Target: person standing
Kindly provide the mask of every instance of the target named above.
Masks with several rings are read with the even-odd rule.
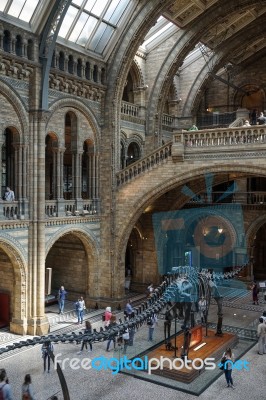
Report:
[[[266,124],[266,118],[263,113],[264,112],[261,112],[259,118],[258,116],[257,121],[259,125],[262,125]]]
[[[6,191],[5,191],[3,199],[6,201],[11,202],[11,201],[15,201],[15,198],[14,191],[11,190],[10,187],[6,187]]]
[[[256,125],[257,123],[257,110],[255,109],[254,108],[251,114],[251,123],[252,125]]]
[[[63,314],[64,310],[65,301],[67,293],[65,289],[64,290],[64,286],[61,286],[58,293],[58,300],[59,310],[59,314]]]
[[[2,398],[5,400],[13,400],[13,397],[7,374],[5,369],[1,369],[0,372],[0,393],[2,394]]]
[[[53,347],[52,343],[48,340],[44,342],[41,349],[42,353],[43,363],[44,368],[44,372],[46,372],[46,364],[48,368],[47,371],[49,374],[50,372],[50,362],[51,356],[50,356],[53,351]]]
[[[107,327],[109,326],[110,322],[112,316],[111,307],[106,307],[106,309],[104,315],[104,326]]]
[[[147,289],[148,293],[148,296],[151,297],[151,294],[152,296],[154,290],[153,285],[154,284],[150,283]]]
[[[22,400],[35,400],[35,398],[33,394],[32,384],[31,380],[31,376],[30,374],[26,374],[25,379],[24,377],[24,382],[22,386]]]
[[[259,318],[262,318],[265,324],[266,322],[266,311],[263,311],[263,313],[261,317]]]
[[[85,323],[85,326],[84,335],[88,335],[92,334],[92,326],[89,320],[88,319]],[[87,350],[87,346],[88,340],[87,338],[86,338],[84,339],[83,339],[81,348],[79,352],[76,354],[81,354],[85,346],[86,350]],[[89,342],[90,350],[88,350],[88,352],[91,352],[92,350],[92,344],[93,343]]]
[[[262,317],[260,317],[259,320],[259,324],[257,329],[258,343],[258,354],[261,355],[266,354],[266,325]]]
[[[128,316],[129,321],[132,318],[134,318],[134,312],[133,308],[131,304],[131,300],[128,300],[127,304],[126,305],[124,313],[127,318]]]
[[[113,341],[114,349],[115,351],[116,349],[116,340],[115,335],[111,333],[109,336],[107,343],[107,346],[106,351],[109,352],[109,348],[112,340]],[[117,325],[116,318],[116,316],[114,315],[112,315],[110,321],[110,325],[109,323],[108,329],[110,330]]]
[[[223,355],[223,357],[225,360],[224,367],[224,371],[227,384],[227,387],[231,387],[235,390],[235,386],[233,384],[232,373],[232,369],[234,361],[234,355],[232,352],[231,348],[227,348]]]
[[[207,306],[206,299],[203,298],[205,297],[201,297],[201,298],[198,303],[199,314],[201,319],[202,324],[203,323],[206,323],[206,310]]]
[[[258,284],[254,281],[253,285],[252,286],[252,294],[253,302],[254,306],[256,303],[257,305],[259,304],[258,299],[258,295],[259,291]]]
[[[153,341],[153,337],[155,325],[158,321],[156,314],[153,315],[147,319],[147,324],[149,329],[148,334],[148,341]]]

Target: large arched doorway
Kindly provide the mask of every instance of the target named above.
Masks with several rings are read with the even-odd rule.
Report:
[[[9,326],[11,332],[22,334],[27,334],[27,303],[26,299],[27,291],[27,287],[25,265],[21,257],[17,252],[10,244],[0,240],[0,327],[5,326]]]
[[[68,293],[68,300],[74,301],[80,295],[86,296],[88,292],[88,273],[89,262],[87,250],[78,235],[72,233],[68,233],[60,238],[54,243],[49,252],[46,259],[46,269],[51,267],[51,291],[53,294],[57,293],[58,289],[63,285]]]

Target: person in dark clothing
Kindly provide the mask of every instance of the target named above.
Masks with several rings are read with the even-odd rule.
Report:
[[[108,340],[107,345],[106,351],[109,352],[109,348],[111,343],[111,341],[113,341],[114,349],[115,351],[116,349],[116,339],[114,335],[110,335]],[[109,330],[113,329],[111,328],[117,325],[116,318],[116,316],[114,315],[112,315],[109,326],[108,327]]]
[[[46,370],[46,365],[48,368],[47,372],[49,373],[50,371],[50,361],[51,357],[50,355],[53,351],[53,347],[52,343],[48,340],[47,341],[43,343],[41,350],[42,352],[43,363],[44,369],[44,373]]]
[[[91,324],[89,320],[88,319],[85,323],[85,327],[84,334],[88,334],[86,335],[92,334],[92,328]],[[81,354],[85,346],[86,350],[87,350],[88,346],[87,348],[88,341],[89,340],[85,339],[82,341],[82,345],[80,351],[76,354]],[[89,342],[90,350],[87,352],[91,352],[92,350],[92,346],[91,342]]]

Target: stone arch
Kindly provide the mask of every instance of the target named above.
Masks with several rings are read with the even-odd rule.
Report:
[[[133,87],[135,88],[144,86],[145,80],[140,66],[136,58],[134,58],[131,69],[133,77],[135,78],[136,85]]]
[[[13,267],[14,275],[14,279],[12,295],[12,303],[11,307],[12,317],[10,327],[11,332],[22,334],[26,334],[27,326],[26,327],[27,315],[27,265],[24,257],[16,245],[16,248],[10,239],[6,238],[0,238],[0,248],[4,251],[10,260]]]
[[[0,93],[4,96],[8,103],[10,103],[13,108],[15,111],[21,125],[19,128],[16,124],[15,126],[18,132],[21,132],[21,136],[22,138],[21,142],[24,143],[28,143],[29,122],[26,108],[23,103],[22,99],[19,94],[19,93],[13,90],[15,89],[8,84],[9,83],[4,83],[4,82],[0,80]],[[10,124],[3,121],[5,125],[7,128]]]
[[[257,232],[266,222],[266,215],[261,215],[253,221],[247,230],[246,235],[246,237],[247,247],[250,248],[253,246],[254,240]]]
[[[82,113],[88,122],[88,123],[91,127],[95,137],[95,146],[99,149],[100,128],[96,117],[94,113],[90,108],[90,107],[80,100],[78,100],[70,98],[65,98],[67,99],[61,99],[57,100],[51,104],[50,108],[51,114],[50,114],[47,122],[47,126],[49,126],[49,122],[54,114],[58,111],[63,110],[61,109],[66,108],[66,112],[76,110]]]
[[[206,166],[199,168],[195,168],[173,177],[155,187],[147,193],[141,195],[141,199],[137,198],[135,203],[132,207],[133,213],[131,219],[128,220],[123,230],[121,230],[120,237],[118,243],[118,254],[120,254],[120,258],[117,263],[120,264],[123,260],[127,243],[133,226],[137,223],[138,219],[151,202],[158,198],[165,193],[178,186],[185,184],[191,180],[195,180],[203,176],[207,173],[221,173],[221,168],[218,166]],[[257,168],[253,166],[248,166],[244,164],[234,165],[234,168],[230,165],[223,164],[223,173],[245,173],[248,175],[254,175],[258,174]],[[260,167],[259,172],[259,176],[266,176],[266,167]]]
[[[59,230],[56,234],[52,236],[46,244],[46,260],[49,253],[53,246],[57,241],[70,234],[74,236],[80,240],[84,248],[86,254],[87,260],[86,268],[87,268],[88,279],[85,285],[86,289],[90,296],[95,297],[99,296],[100,282],[99,253],[99,243],[95,235],[91,232],[86,231],[85,229],[70,226]]]

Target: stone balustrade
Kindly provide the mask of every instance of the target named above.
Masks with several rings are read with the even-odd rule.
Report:
[[[100,206],[99,199],[85,199],[80,201],[72,200],[47,200],[45,203],[45,213],[46,217],[50,218],[59,216],[59,208],[58,204],[60,201],[60,208],[64,210],[64,216],[76,216],[83,215],[81,216],[98,215],[100,212]]]
[[[210,129],[202,131],[183,131],[180,133],[174,134],[174,143],[182,143],[186,147],[190,148],[201,147],[209,147],[236,146],[250,144],[266,143],[266,125],[256,125],[249,127],[239,127],[223,129],[223,128],[214,129]]]
[[[134,117],[138,117],[139,113],[139,107],[137,105],[123,101],[122,100],[121,109],[121,113],[127,115]]]
[[[155,167],[164,162],[171,156],[171,150],[172,144],[168,143],[163,146],[157,150],[151,153],[142,159],[135,162],[131,164],[116,175],[117,179],[117,186],[123,185],[125,183],[129,182],[139,175]]]

